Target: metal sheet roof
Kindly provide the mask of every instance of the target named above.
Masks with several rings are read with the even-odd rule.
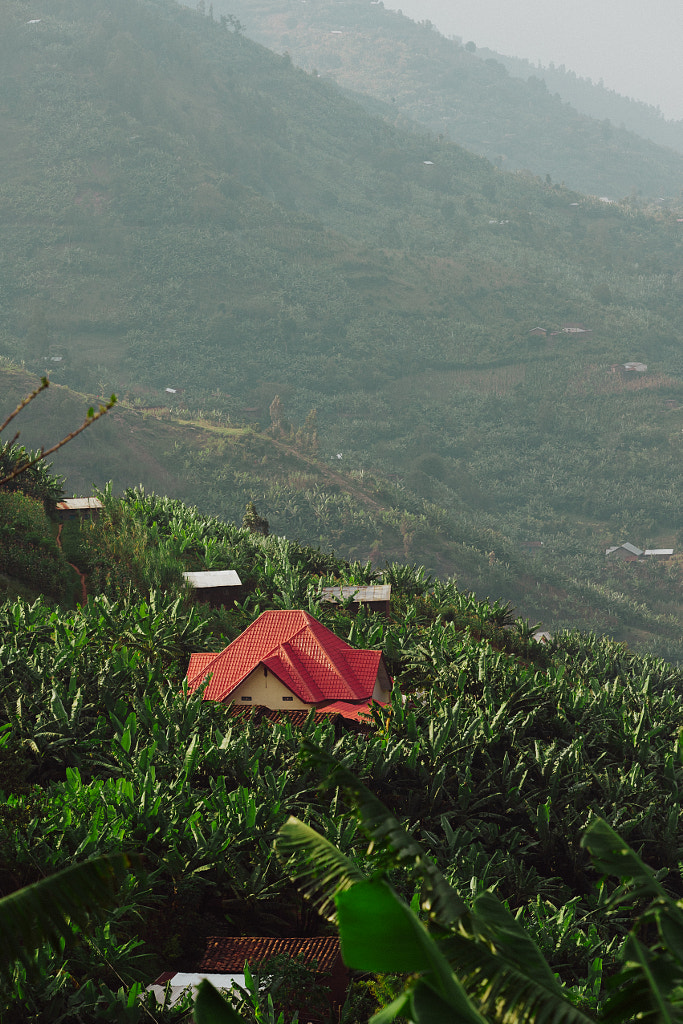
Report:
[[[57,502],[56,507],[63,510],[71,510],[73,511],[80,510],[103,509],[103,504],[99,499],[94,497],[73,497],[75,498],[64,499]]]
[[[329,972],[340,955],[340,942],[337,936],[305,938],[239,937],[208,936],[206,950],[199,965],[199,971],[222,972],[231,974],[243,971],[245,962],[254,967],[276,956],[281,955],[298,958],[318,972]]]
[[[195,571],[183,573],[184,578],[196,589],[206,589],[224,587],[241,586],[241,580],[238,574],[235,570],[210,570],[208,571]]]
[[[385,585],[363,586],[346,585],[342,586],[335,586],[323,588],[322,593],[323,600],[332,602],[351,599],[357,603],[374,602],[385,602],[390,600],[391,594],[391,584]]]

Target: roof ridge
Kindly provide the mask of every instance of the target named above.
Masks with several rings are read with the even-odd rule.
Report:
[[[311,674],[306,667],[297,651],[292,646],[290,641],[285,641],[280,645],[279,649],[288,665],[309,691],[318,701],[326,699],[325,695],[316,682]]]
[[[337,652],[331,652],[318,634],[317,629],[311,628],[310,632],[322,651],[324,657],[332,668],[334,672],[351,691],[357,699],[362,699],[362,695],[358,693],[359,682],[355,669],[348,663],[347,654],[355,650],[345,641],[339,637],[321,623],[311,617],[313,623],[324,630],[336,641],[345,647]],[[349,670],[353,677],[353,685],[351,685],[348,676]],[[341,668],[338,662],[338,658],[343,659],[345,664]]]

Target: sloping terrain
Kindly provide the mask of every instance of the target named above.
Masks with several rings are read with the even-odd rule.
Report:
[[[215,10],[237,14],[246,34],[278,52],[287,52],[297,65],[383,103],[385,116],[400,125],[412,120],[482,155],[506,170],[524,169],[591,194],[617,199],[625,196],[678,197],[682,170],[681,133],[673,126],[664,131],[653,112],[649,118],[633,116],[631,131],[625,129],[618,105],[612,119],[589,104],[571,105],[577,86],[567,77],[567,96],[551,75],[484,50],[481,54],[455,39],[444,38],[428,21],[416,23],[395,10],[364,0],[320,0],[303,4],[298,0],[217,0]]]
[[[8,359],[89,395],[118,393],[123,403],[102,427],[113,455],[93,460],[90,436],[65,456],[71,487],[110,478],[186,497],[206,510],[239,517],[247,497],[256,496],[283,533],[380,559],[398,554],[459,575],[477,590],[512,598],[521,613],[554,625],[590,624],[667,650],[680,629],[679,563],[635,570],[605,563],[605,547],[628,539],[642,547],[674,547],[681,542],[681,230],[675,212],[604,203],[529,176],[507,174],[442,138],[395,128],[334,87],[248,40],[231,25],[168,3],[5,2],[0,4],[0,186],[5,216],[0,232],[0,349]],[[378,480],[370,498],[387,511],[385,527],[359,513],[350,496],[344,508],[324,503],[336,484],[305,462],[302,454],[354,481]],[[127,437],[124,410],[140,411],[140,430]],[[166,409],[174,420],[167,446],[159,438]],[[643,373],[623,370],[629,360],[648,365]],[[297,452],[291,467],[278,443]],[[233,434],[252,426],[258,439]]]

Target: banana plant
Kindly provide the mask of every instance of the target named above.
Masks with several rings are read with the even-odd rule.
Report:
[[[339,931],[343,958],[348,967],[368,972],[410,976],[401,995],[372,1018],[372,1024],[388,1024],[400,1016],[417,1024],[441,1024],[455,1019],[470,1024],[598,1024],[621,1024],[636,1017],[657,1024],[672,1024],[683,1019],[683,908],[669,896],[657,877],[602,818],[593,820],[582,840],[600,873],[616,875],[622,882],[611,899],[613,910],[623,913],[623,905],[650,900],[621,947],[619,967],[606,1003],[592,1017],[575,1003],[522,925],[491,892],[483,892],[468,907],[410,834],[364,785],[326,754],[306,744],[307,757],[327,771],[326,787],[340,788],[369,837],[375,868],[370,878],[321,834],[291,816],[276,838],[276,853],[292,877]],[[398,866],[410,867],[423,892],[408,904],[388,879],[390,870]],[[647,946],[640,937],[641,930],[655,939]]]
[[[72,941],[78,931],[84,927],[92,916],[101,916],[115,904],[117,892],[120,884],[138,861],[127,853],[109,856],[102,856],[70,867],[8,895],[0,899],[0,976],[11,976],[14,963],[19,962],[30,970],[33,956],[42,945],[49,944],[58,948],[62,941]]]

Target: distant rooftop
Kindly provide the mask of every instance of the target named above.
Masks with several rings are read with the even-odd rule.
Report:
[[[102,509],[103,505],[101,501],[94,497],[75,497],[73,498],[64,499],[56,503],[56,509],[74,511]]]
[[[238,574],[235,570],[210,570],[206,571],[189,571],[183,573],[184,579],[196,589],[203,589],[225,587],[234,587],[241,586],[241,580]]]
[[[644,554],[643,550],[628,542],[623,543],[623,544],[610,547],[605,552],[607,556],[620,549],[624,549],[631,554],[637,557],[639,557]]]
[[[327,587],[322,590],[322,601],[333,602],[345,601],[350,599],[358,603],[381,602],[388,602],[391,597],[391,584],[385,585],[361,586],[348,585]]]

